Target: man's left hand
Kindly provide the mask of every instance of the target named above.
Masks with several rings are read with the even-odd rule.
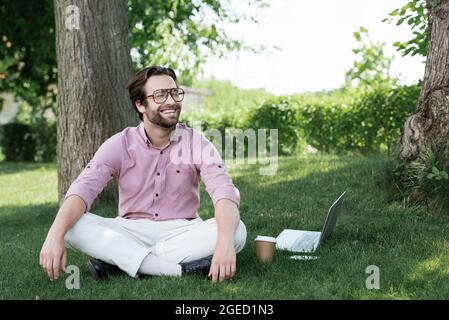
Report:
[[[222,282],[226,280],[231,279],[235,276],[236,270],[236,255],[234,246],[233,241],[227,241],[220,243],[218,243],[213,256],[211,264],[211,268],[208,277],[211,277],[213,283],[218,282],[216,281]]]

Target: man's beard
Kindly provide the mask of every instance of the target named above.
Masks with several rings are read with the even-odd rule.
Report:
[[[179,103],[177,103],[170,105],[160,105],[157,111],[152,111],[148,109],[146,110],[148,110],[145,114],[150,122],[158,126],[165,128],[169,128],[173,127],[178,123],[181,110],[181,106]],[[177,112],[176,113],[175,117],[170,117],[166,118],[160,114],[160,110],[168,108],[173,109]]]

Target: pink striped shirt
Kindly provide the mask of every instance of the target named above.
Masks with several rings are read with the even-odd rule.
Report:
[[[202,179],[213,202],[214,206],[218,200],[226,198],[240,205],[240,193],[233,183],[231,178],[227,172],[225,164],[214,145],[202,134],[184,124],[178,123],[172,132],[169,144],[161,148],[154,147],[146,136],[143,123],[135,127],[129,127],[109,138],[99,148],[91,160],[77,178],[71,185],[66,194],[65,199],[72,195],[77,195],[84,200],[88,211],[96,197],[113,177],[117,177],[119,185],[119,215],[126,218],[146,218],[154,220],[164,220],[184,218],[194,218],[198,217],[199,201],[199,181]]]

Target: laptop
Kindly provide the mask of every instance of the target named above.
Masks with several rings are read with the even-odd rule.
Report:
[[[329,209],[323,228],[321,232],[315,231],[296,230],[286,229],[281,232],[276,239],[276,248],[279,250],[286,250],[294,252],[311,253],[315,252],[322,243],[324,241],[330,236],[335,226],[339,211],[346,191],[344,191],[334,202]]]

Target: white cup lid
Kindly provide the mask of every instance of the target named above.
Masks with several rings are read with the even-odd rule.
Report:
[[[267,236],[262,236],[258,235],[255,240],[256,241],[264,241],[276,243],[276,238]]]

